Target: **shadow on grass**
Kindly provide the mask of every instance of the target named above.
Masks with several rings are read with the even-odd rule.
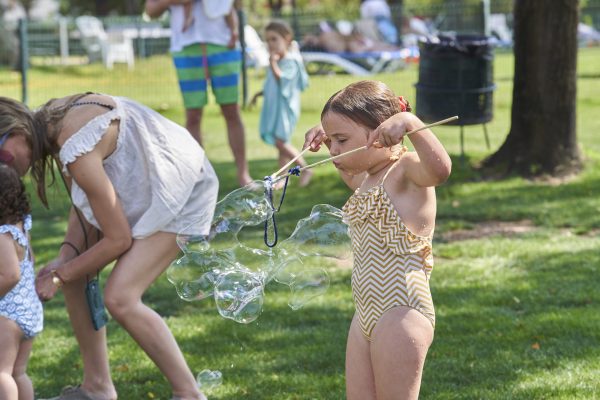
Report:
[[[438,308],[436,336],[426,365],[421,398],[458,399],[518,399],[549,398],[550,393],[565,391],[578,395],[570,398],[583,398],[595,392],[587,392],[580,382],[594,381],[592,372],[600,351],[598,345],[600,341],[600,295],[596,289],[600,283],[600,277],[592,271],[600,262],[600,254],[594,250],[586,250],[575,254],[568,252],[541,253],[527,258],[520,254],[513,254],[515,264],[511,270],[504,273],[507,279],[484,278],[464,283],[457,279],[452,287],[435,288],[435,276],[433,295]],[[590,375],[564,380],[573,365],[588,366]],[[547,376],[561,376],[560,383],[546,381]]]
[[[462,167],[454,160],[454,170],[448,182],[437,188],[438,202],[438,224],[456,223],[460,221],[477,222],[493,220],[510,221],[529,219],[539,226],[554,227],[575,227],[577,232],[584,232],[600,227],[600,215],[597,211],[600,204],[600,174],[595,167],[599,163],[595,160],[589,160],[588,168],[578,177],[569,182],[558,184],[528,181],[522,178],[514,176],[498,181],[484,181],[478,173],[468,164]]]
[[[531,235],[507,242],[520,242],[514,249],[495,248],[490,256],[506,259],[501,273],[471,269],[468,245],[458,243],[465,255],[453,260],[442,261],[433,276],[432,287],[438,314],[436,337],[426,365],[421,399],[515,399],[548,398],[551,393],[562,393],[562,398],[592,398],[600,389],[593,379],[600,351],[599,277],[596,271],[600,256],[596,248],[577,251],[549,251],[538,245],[544,239]],[[144,297],[144,301],[168,320],[194,373],[205,368],[223,371],[225,384],[214,391],[213,399],[344,399],[344,357],[346,336],[353,310],[350,293],[349,270],[333,273],[332,285],[327,294],[295,313],[287,305],[287,287],[268,285],[263,315],[254,324],[242,325],[220,318],[211,299],[195,303],[181,302],[163,275]],[[474,171],[456,169],[448,183],[439,189],[439,218],[443,221],[456,219],[471,220],[532,218],[537,224],[555,226],[567,223],[598,227],[597,204],[600,176],[592,170],[584,172],[585,177],[559,186],[523,182],[517,177],[498,182],[477,181]],[[79,382],[82,365],[60,300],[46,304],[46,335],[41,336],[32,360],[31,376],[42,395],[54,394],[63,384]],[[111,320],[108,335],[114,377],[122,398],[147,398],[150,390],[158,399],[170,396],[168,384],[123,330]],[[291,233],[297,221],[307,216],[315,203],[327,203],[340,207],[350,193],[332,168],[323,167],[308,188],[290,187],[278,219],[283,236]],[[41,223],[44,237],[52,237],[51,244],[37,238],[35,249],[53,246],[65,214],[52,210]],[[237,188],[235,174],[230,163],[217,164],[221,184],[221,196]],[[260,160],[250,163],[254,174],[272,172],[273,160]],[[576,377],[567,377],[573,365],[581,366]],[[451,264],[453,271],[444,270],[444,261]],[[446,278],[451,284],[440,286],[441,278]],[[43,225],[54,218],[57,225]],[[570,238],[574,242],[594,238]]]

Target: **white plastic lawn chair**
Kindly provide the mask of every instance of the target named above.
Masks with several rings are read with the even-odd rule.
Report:
[[[120,34],[116,33],[107,34],[101,22],[98,18],[91,16],[81,16],[76,18],[75,22],[78,29],[80,31],[82,44],[86,51],[91,62],[101,59],[107,69],[113,69],[114,63],[126,63],[129,69],[133,69],[134,65],[134,51],[131,39]]]
[[[249,65],[255,66],[256,71],[269,66],[269,53],[266,45],[253,27],[249,25],[244,25],[244,39],[246,48],[245,52]]]

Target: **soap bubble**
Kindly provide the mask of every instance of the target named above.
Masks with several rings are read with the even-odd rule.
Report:
[[[217,387],[222,384],[222,374],[219,370],[212,371],[208,369],[204,369],[197,374],[196,381],[198,385],[201,390],[209,390]]]
[[[288,258],[284,267],[277,271],[274,277],[276,282],[289,286],[291,292],[291,296],[288,305],[294,310],[298,310],[312,299],[325,293],[330,285],[330,281],[329,276],[323,268],[311,268],[310,266],[322,264],[321,257],[314,256],[312,257],[299,257]]]
[[[309,217],[300,220],[291,236],[273,248],[264,245],[264,221],[270,221],[276,211],[271,202],[270,182],[255,181],[249,185],[231,192],[216,204],[215,212],[210,223],[204,218],[191,223],[177,234],[177,243],[184,255],[174,261],[167,270],[167,278],[175,287],[180,298],[187,301],[201,300],[213,296],[219,315],[237,322],[247,324],[256,320],[262,313],[265,285],[272,280],[289,286],[291,293],[289,305],[294,310],[301,308],[310,300],[324,293],[329,285],[329,278],[326,271],[313,266],[322,264],[321,257],[348,258],[350,253],[350,244],[347,225],[343,222],[341,210],[329,205],[323,204],[314,206]],[[273,238],[273,225],[269,224],[268,238]]]
[[[226,318],[231,319],[237,322],[247,324],[252,322],[258,318],[261,313],[264,299],[264,277],[260,274],[248,270],[238,269],[224,273],[219,279],[215,286],[214,293],[215,302],[220,315]]]
[[[309,256],[315,255],[343,259],[349,258],[351,254],[350,241],[347,224],[343,220],[342,211],[330,205],[324,204],[314,205],[308,218],[302,219],[298,222],[294,231],[290,237],[281,243],[281,247],[291,254],[298,253],[302,255]]]
[[[172,262],[167,269],[166,273],[168,281],[174,285],[180,298],[186,301],[202,300],[212,295],[215,282],[222,271],[226,271],[235,268],[235,264],[224,259],[214,252],[201,257],[196,254],[186,255]]]
[[[180,298],[186,301],[200,300],[212,295],[212,285],[205,283],[204,275],[212,273],[212,268],[202,268],[202,265],[195,263],[190,257],[184,256],[172,262],[167,269],[167,278],[175,287]]]
[[[269,217],[272,212],[272,208],[270,202],[265,194],[269,188],[268,183],[263,181],[254,181],[249,184],[241,188],[234,190],[217,203],[215,210],[215,215],[213,220],[220,221],[226,220],[235,225],[244,226],[249,226],[261,224]]]
[[[328,274],[323,268],[311,268],[303,271],[297,275],[290,285],[292,295],[288,304],[293,310],[297,310],[304,306],[308,302],[312,299],[325,293],[329,287],[330,281]]]

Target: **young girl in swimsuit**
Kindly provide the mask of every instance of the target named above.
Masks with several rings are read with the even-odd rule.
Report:
[[[429,287],[429,280],[433,265],[432,242],[436,212],[435,186],[444,183],[451,172],[451,160],[441,143],[428,128],[408,136],[415,150],[408,153],[402,144],[406,133],[425,125],[410,110],[408,103],[397,96],[383,83],[374,81],[361,81],[352,84],[333,95],[327,102],[321,114],[321,124],[307,131],[305,145],[316,151],[324,142],[333,156],[367,145],[367,149],[333,161],[344,181],[354,192],[343,208],[350,231],[354,255],[352,288],[356,311],[349,331],[346,356],[347,400],[417,399],[426,355],[434,334],[435,315]]]
[[[34,284],[35,275],[32,252],[29,245],[29,231],[31,227],[30,207],[23,183],[15,170],[0,163],[0,344],[0,399],[13,400],[29,400],[34,398],[32,383],[26,372],[29,357],[32,347],[33,339],[43,329],[43,312],[42,305],[36,294]],[[0,136],[0,143],[5,139]]]
[[[292,29],[286,22],[279,20],[273,20],[265,27],[265,36],[270,55],[270,64],[262,91],[255,94],[252,99],[250,104],[255,105],[259,96],[264,97],[260,118],[259,128],[261,138],[264,142],[277,148],[279,155],[279,164],[281,168],[300,154],[291,144],[291,137],[296,127],[301,112],[301,92],[308,87],[309,79],[300,55],[292,51],[293,33]],[[299,186],[303,187],[309,184],[313,171],[307,170],[300,176]],[[298,165],[302,167],[307,165],[303,157],[297,159]]]

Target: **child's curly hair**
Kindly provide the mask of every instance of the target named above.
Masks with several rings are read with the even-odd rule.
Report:
[[[28,196],[25,190],[25,186],[17,173],[13,168],[0,163],[0,225],[8,224],[13,225],[23,221],[25,217],[31,210]]]

